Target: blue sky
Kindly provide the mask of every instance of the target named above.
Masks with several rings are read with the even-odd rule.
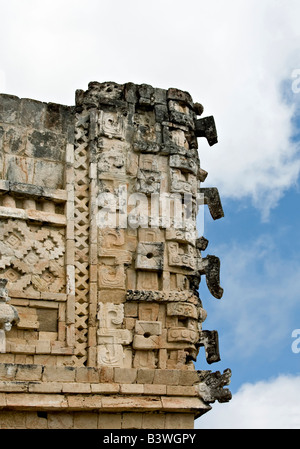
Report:
[[[291,346],[293,341],[292,330],[300,328],[300,310],[299,291],[300,267],[299,263],[300,229],[299,192],[297,188],[292,188],[284,195],[275,209],[271,211],[269,220],[263,223],[258,213],[249,202],[240,209],[234,201],[229,200],[224,202],[225,216],[217,225],[209,220],[206,226],[207,234],[211,240],[213,250],[221,259],[221,284],[225,289],[221,303],[210,297],[204,282],[200,290],[203,302],[208,314],[204,327],[217,329],[219,333],[221,361],[204,369],[222,370],[228,367],[232,368],[232,378],[230,388],[233,394],[233,400],[230,404],[213,405],[213,411],[198,420],[199,427],[210,428],[230,427],[271,428],[300,428],[299,395],[300,353],[293,353]],[[279,401],[265,403],[265,414],[257,421],[257,412],[261,410],[261,406],[257,400],[267,397],[272,389],[275,397],[282,397],[283,407]],[[240,415],[248,401],[253,401],[248,414]],[[296,407],[292,421],[287,410]],[[293,387],[289,403],[286,392]],[[257,393],[264,381],[260,399]],[[227,413],[232,413],[232,419],[228,423]],[[203,366],[203,361],[198,359],[198,364]],[[216,406],[218,414],[213,415]]]
[[[210,241],[206,252],[221,258],[221,282],[225,293],[221,300],[212,299],[203,280],[199,290],[208,315],[203,328],[219,330],[221,361],[208,367],[201,352],[196,367],[200,369],[222,370],[228,367],[232,369],[231,390],[234,398],[227,404],[213,404],[213,409],[197,422],[197,426],[203,428],[237,427],[300,428],[300,354],[291,352],[292,330],[300,328],[300,234],[299,187],[300,159],[299,147],[300,127],[300,30],[299,26],[300,4],[298,0],[186,0],[154,0],[150,2],[134,0],[71,0],[0,0],[1,19],[0,40],[0,91],[22,97],[73,105],[75,89],[86,89],[89,81],[107,81],[144,83],[163,88],[175,87],[190,92],[194,100],[204,104],[204,115],[214,115],[220,142],[211,149],[204,140],[198,140],[201,165],[209,174],[203,186],[219,188],[225,214],[223,219],[213,222],[206,210],[204,235]]]
[[[224,201],[225,217],[217,223],[207,217],[206,234],[210,241],[207,251],[218,255],[221,260],[221,284],[225,290],[222,300],[216,300],[210,296],[204,280],[201,284],[200,293],[208,315],[205,326],[209,328],[214,326],[219,331],[220,341],[221,363],[213,365],[214,369],[220,364],[220,371],[230,366],[233,370],[231,389],[234,394],[243,382],[251,382],[272,377],[278,374],[300,374],[300,355],[294,354],[291,349],[291,331],[299,326],[300,307],[299,294],[299,273],[300,227],[299,192],[292,189],[280,201],[278,206],[271,212],[269,221],[262,223],[258,212],[249,204],[240,209],[234,201]]]

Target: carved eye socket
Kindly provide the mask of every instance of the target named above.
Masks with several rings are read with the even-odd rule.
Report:
[[[153,253],[149,252],[151,253],[149,253],[145,256],[149,259],[153,258],[154,257]]]

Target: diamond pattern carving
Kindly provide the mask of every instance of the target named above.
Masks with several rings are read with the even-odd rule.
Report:
[[[72,360],[76,366],[84,366],[87,362],[88,320],[89,292],[89,192],[89,179],[88,142],[89,120],[89,113],[85,113],[76,115],[75,134],[74,166],[75,170],[75,193],[74,212],[75,256],[75,294],[76,298],[75,309],[75,354]]]
[[[64,229],[54,228],[47,226],[39,227],[28,223],[22,220],[11,219],[6,222],[0,222],[0,231],[3,235],[4,239],[0,246],[1,251],[0,260],[0,276],[8,279],[8,288],[14,290],[28,292],[29,290],[54,292],[52,293],[65,292],[65,279],[64,256],[65,251],[64,236]]]

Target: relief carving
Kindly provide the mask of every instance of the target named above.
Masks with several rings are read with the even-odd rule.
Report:
[[[45,226],[41,229],[38,225],[28,224],[24,221],[10,219],[6,222],[0,222],[0,229],[3,234],[3,240],[0,244],[1,251],[0,262],[0,275],[4,277],[8,280],[8,287],[13,290],[28,291],[46,291],[56,293],[64,293],[66,287],[64,257],[65,252],[64,231],[57,228],[53,228]]]
[[[194,344],[198,342],[199,336],[199,332],[196,331],[192,329],[190,329],[178,327],[179,328],[172,328],[168,330],[168,342],[186,342]]]
[[[170,167],[175,168],[177,168],[183,171],[185,170],[194,174],[195,175],[197,175],[198,170],[198,166],[195,160],[191,157],[187,157],[179,154],[174,154],[176,155],[170,155],[170,161],[169,159]]]
[[[142,368],[153,369],[157,368],[155,351],[151,350],[146,350],[148,351],[142,350],[136,350],[135,353],[134,357],[133,366],[135,368]]]
[[[120,113],[116,112],[118,113],[100,111],[99,120],[99,130],[101,134],[110,138],[115,138],[119,139],[124,140],[125,136],[125,121],[124,116]]]
[[[211,146],[217,143],[218,141],[215,122],[213,116],[203,118],[195,120],[195,133],[197,137],[205,137],[207,140],[210,146]]]
[[[57,113],[58,105],[47,106],[47,125],[52,131],[19,130],[19,121],[27,118],[18,114],[17,131],[7,130],[8,125],[4,124],[4,164],[8,169],[0,184],[0,277],[6,278],[5,286],[0,279],[0,352],[5,351],[5,333],[19,320],[16,308],[7,304],[6,283],[20,310],[21,323],[11,334],[30,332],[36,336],[42,316],[47,329],[29,354],[38,354],[36,347],[41,344],[57,351],[47,353],[47,359],[54,355],[60,365],[131,368],[151,370],[195,370],[194,364],[200,347],[204,347],[207,363],[220,361],[217,331],[202,330],[202,324],[206,317],[199,294],[200,275],[205,275],[209,291],[215,298],[221,298],[224,292],[220,284],[220,260],[215,256],[201,257],[209,242],[203,237],[197,238],[196,218],[200,199],[207,205],[213,219],[220,219],[224,214],[217,188],[199,188],[208,173],[200,166],[197,137],[205,137],[211,146],[218,141],[213,117],[196,118],[204,112],[200,104],[194,103],[189,93],[176,89],[156,89],[146,84],[141,85],[91,82],[87,91],[76,91],[76,107],[68,110],[68,121]],[[217,399],[221,402],[229,399],[229,393],[221,388],[229,382],[229,370],[222,374],[200,371],[199,395],[207,404]],[[53,184],[49,175],[49,188],[29,184],[37,173],[60,173],[65,172],[64,182]],[[39,136],[38,162],[34,161],[34,136]],[[50,332],[58,340],[48,341]],[[48,300],[49,311],[44,307]],[[50,158],[54,165],[47,165]],[[52,118],[50,109],[56,112]],[[49,359],[50,365],[57,362]]]
[[[230,384],[231,373],[231,369],[225,369],[222,375],[219,370],[215,372],[207,371],[198,371],[200,382],[198,386],[199,395],[205,402],[212,403],[216,401],[216,400],[220,403],[231,401],[232,395],[229,389],[223,387]]]
[[[208,364],[214,363],[220,361],[219,346],[218,335],[217,331],[210,331],[204,330],[206,331],[201,331],[199,340],[199,344],[200,346],[204,346],[205,350],[206,358]]]
[[[125,362],[125,355],[123,345],[129,345],[132,341],[132,332],[128,329],[123,329],[122,326],[124,318],[124,304],[103,303],[99,303],[99,313],[98,311],[99,328],[97,332],[97,342],[98,364],[99,366],[103,365],[108,366],[123,367]]]
[[[220,261],[218,257],[210,255],[208,255],[204,258],[198,260],[199,270],[199,274],[206,274],[206,281],[208,288],[210,292],[215,298],[220,299],[223,295],[223,289],[220,285]]]
[[[152,335],[161,335],[162,331],[162,323],[157,321],[145,321],[137,320],[135,324],[135,333],[138,335],[142,335],[146,338],[148,338]]]
[[[138,243],[137,249],[136,262],[135,267],[137,269],[161,271],[163,268],[164,243],[156,242],[147,243],[146,241],[142,243]]]
[[[125,285],[126,277],[124,267],[124,265],[108,266],[103,264],[99,266],[99,288],[108,288],[125,289]]]
[[[133,147],[134,151],[145,153],[150,153],[154,154],[158,153],[160,149],[161,137],[161,128],[160,124],[155,122],[155,116],[154,112],[150,110],[148,113],[142,111],[138,114],[134,115],[133,127],[134,127]]]
[[[146,170],[139,169],[137,174],[136,189],[139,192],[147,194],[158,193],[159,193],[160,189],[160,173],[154,171]]]
[[[179,302],[181,303],[168,303],[167,306],[167,316],[179,316],[192,318],[197,320],[199,315],[198,309],[194,305],[186,303],[183,303]]]
[[[98,163],[98,171],[101,173],[109,172],[107,173],[125,174],[126,170],[126,157],[122,146],[115,144],[113,147],[99,154]]]
[[[168,259],[170,267],[180,267],[189,269],[193,270],[196,268],[195,251],[194,246],[187,244],[183,244],[176,242],[169,242],[168,245]]]
[[[179,229],[172,228],[166,229],[166,240],[175,240],[182,243],[189,243],[193,245],[195,244],[197,233],[196,228],[195,230],[194,225],[191,230],[187,230]]]
[[[217,189],[215,188],[200,188],[199,192],[203,195],[204,200],[204,204],[207,204],[211,215],[214,220],[222,218],[224,214],[219,194]]]
[[[185,172],[179,169],[175,168],[170,168],[171,185],[170,190],[171,192],[178,193],[187,193],[194,194],[194,196],[197,189],[197,179],[195,175],[191,173]]]
[[[198,304],[199,300],[197,296],[193,292],[189,290],[183,291],[159,291],[137,290],[129,290],[128,288],[126,295],[126,301],[142,301],[149,302],[153,301],[156,302],[179,301],[186,301]]]

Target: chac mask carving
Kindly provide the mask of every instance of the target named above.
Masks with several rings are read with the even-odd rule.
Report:
[[[12,303],[9,310],[0,302],[0,330],[12,326],[6,350],[12,353],[42,354],[64,358],[66,364],[81,366],[195,370],[194,363],[201,347],[208,363],[220,361],[217,331],[203,329],[206,313],[199,295],[199,284],[202,278],[206,278],[207,292],[219,300],[224,293],[220,283],[220,262],[217,256],[203,254],[209,242],[197,233],[196,222],[199,207],[205,208],[214,220],[224,216],[218,189],[201,187],[208,174],[200,165],[197,139],[202,138],[203,151],[217,142],[217,133],[213,117],[200,118],[204,108],[186,92],[173,88],[165,90],[146,85],[91,82],[86,91],[76,90],[76,105],[72,107],[22,100],[12,96],[2,96],[3,107],[0,114],[0,142],[2,146],[0,193],[0,277],[5,279]],[[21,333],[26,329],[26,350],[20,343]]]

